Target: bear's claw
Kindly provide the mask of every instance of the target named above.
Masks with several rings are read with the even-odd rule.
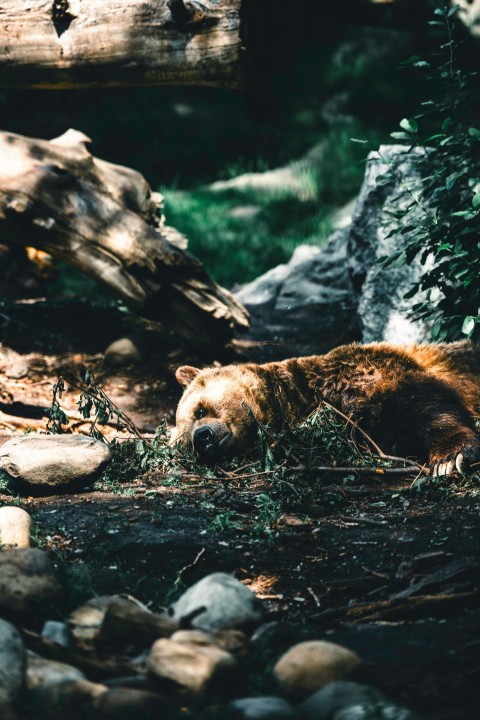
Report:
[[[435,477],[450,475],[456,470],[459,474],[463,474],[463,468],[464,458],[462,453],[459,453],[454,460],[444,461],[446,462],[436,463],[432,468],[432,476]]]
[[[461,475],[465,474],[470,468],[472,464],[480,460],[480,443],[475,445],[467,446],[447,458],[432,462],[430,466],[431,474],[434,477],[446,476],[457,472]]]

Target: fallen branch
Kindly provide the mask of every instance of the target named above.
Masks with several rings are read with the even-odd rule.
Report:
[[[416,617],[427,617],[439,613],[443,616],[446,608],[452,610],[457,608],[464,609],[468,607],[477,608],[480,601],[480,594],[478,590],[457,593],[432,595],[422,595],[401,599],[390,599],[367,604],[363,604],[330,609],[312,616],[310,620],[317,625],[329,627],[340,622],[358,623],[363,622],[373,622],[387,620],[407,620]]]
[[[376,475],[387,476],[391,475],[402,476],[406,476],[419,473],[419,469],[417,465],[413,466],[399,468],[377,467],[373,466],[367,467],[358,467],[352,466],[348,467],[328,466],[300,467],[291,467],[288,471],[300,473],[319,473],[323,472],[331,474],[356,474],[360,476],[367,476]]]
[[[87,148],[90,139],[78,131],[70,130],[60,137],[50,141],[29,138],[0,131],[0,241],[11,246],[32,246],[72,265],[106,286],[127,305],[140,315],[164,323],[196,345],[222,345],[231,339],[236,329],[248,327],[248,314],[232,295],[210,279],[199,261],[184,251],[186,239],[174,229],[165,226],[162,211],[163,197],[152,192],[141,173],[94,158]]]

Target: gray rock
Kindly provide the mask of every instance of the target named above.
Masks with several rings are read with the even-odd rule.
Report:
[[[363,184],[357,202],[347,240],[347,251],[350,279],[358,295],[358,313],[362,329],[362,341],[370,342],[383,340],[398,343],[421,342],[430,338],[430,329],[425,323],[413,320],[410,316],[411,307],[423,298],[418,294],[406,301],[404,296],[420,278],[424,270],[418,258],[410,265],[381,267],[378,263],[379,258],[390,255],[402,248],[409,240],[404,234],[401,246],[398,238],[388,237],[390,229],[383,208],[401,195],[405,181],[410,182],[414,175],[411,159],[414,150],[407,154],[405,146],[382,146],[378,152],[370,153],[368,160]],[[407,195],[395,200],[395,210],[401,210],[412,201]],[[377,182],[387,171],[394,168],[393,178],[387,182]]]
[[[25,683],[26,661],[26,655],[23,641],[21,635],[13,625],[0,618],[0,713],[4,706],[8,706],[16,701]]]
[[[0,610],[17,613],[30,611],[42,603],[52,599],[59,594],[60,588],[48,556],[43,551],[36,549],[16,549],[6,552],[0,552]]]
[[[246,336],[249,340],[258,341],[267,340],[275,344],[275,360],[282,354],[281,342],[285,347],[284,356],[291,355],[291,348],[296,347],[298,354],[305,355],[324,352],[341,343],[360,338],[360,327],[357,312],[358,299],[350,281],[347,260],[347,243],[349,228],[334,233],[324,247],[305,245],[297,247],[290,261],[273,269],[236,291],[235,295],[247,308],[252,318],[251,328]]]
[[[237,663],[231,654],[214,645],[203,645],[178,642],[168,639],[159,639],[153,644],[150,654],[147,659],[147,669],[151,676],[162,682],[167,687],[174,687],[178,696],[188,703],[196,706],[200,705],[206,700],[211,689],[215,687],[219,688],[234,679],[238,668]]]
[[[273,669],[273,673],[283,693],[292,698],[301,699],[330,683],[344,678],[362,663],[360,658],[352,651],[340,645],[324,641],[307,641],[296,644],[292,647],[278,660]]]
[[[284,700],[278,697],[272,696],[265,697],[243,698],[230,703],[227,709],[229,712],[228,717],[238,718],[240,720],[297,720],[299,716],[294,708]]]
[[[106,348],[104,355],[104,360],[108,365],[119,368],[134,364],[138,364],[143,361],[144,349],[143,344],[140,337],[134,336],[128,336],[114,341]]]
[[[29,434],[9,441],[0,448],[0,469],[7,473],[12,480],[32,491],[58,491],[83,488],[94,481],[110,458],[110,451],[107,445],[93,438],[81,435],[39,435]]]
[[[32,521],[30,515],[23,509],[19,507],[11,505],[12,506],[4,506],[0,508],[0,546],[14,548],[28,548],[30,545],[30,533]]]
[[[398,707],[388,700],[383,694],[371,687],[347,681],[332,682],[311,696],[300,706],[300,710],[305,720],[413,720],[413,716],[408,709]]]
[[[46,638],[66,648],[70,648],[74,642],[74,637],[72,631],[65,623],[56,621],[46,621],[41,633],[42,637]]]
[[[414,150],[407,154],[405,146],[383,146],[380,151],[369,155],[364,181],[353,211],[351,204],[332,221],[344,227],[334,233],[323,247],[299,246],[288,263],[276,267],[236,291],[236,296],[248,309],[252,317],[252,327],[247,334],[248,340],[276,342],[275,359],[283,353],[277,342],[282,340],[288,348],[296,347],[298,354],[322,353],[340,344],[360,339],[365,342],[382,341],[404,343],[428,340],[431,335],[428,324],[411,319],[411,307],[425,297],[421,293],[406,301],[403,297],[420,278],[425,269],[417,259],[410,265],[381,267],[378,263],[379,258],[396,252],[409,240],[405,235],[401,246],[398,238],[390,237],[384,206],[391,202],[397,210],[403,209],[410,200],[408,196],[398,198],[406,180],[416,179],[411,160]],[[390,167],[394,168],[393,176],[387,181],[376,182]],[[345,224],[351,214],[351,224]]]
[[[261,601],[247,588],[232,576],[225,573],[214,573],[205,577],[186,591],[172,607],[174,619],[179,620],[188,615],[198,608],[205,607],[205,611],[193,620],[192,625],[197,628],[209,631],[233,628],[238,629],[253,628],[262,622],[263,612]]]

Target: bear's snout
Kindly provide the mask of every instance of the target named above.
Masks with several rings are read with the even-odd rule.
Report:
[[[193,434],[193,442],[194,450],[201,459],[208,460],[213,460],[222,454],[232,435],[226,426],[217,422],[213,422],[201,426],[196,429]]]

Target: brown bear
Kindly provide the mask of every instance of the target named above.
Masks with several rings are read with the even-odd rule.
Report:
[[[322,356],[301,357],[263,364],[240,364],[202,370],[188,366],[179,367],[176,378],[185,389],[178,406],[174,436],[176,441],[189,440],[202,461],[215,461],[251,450],[256,444],[256,420],[275,431],[301,422],[324,400],[351,418],[378,443],[384,452],[416,458],[422,462],[428,462],[434,475],[450,474],[456,468],[460,473],[480,459],[480,438],[476,432],[474,419],[480,412],[480,346],[466,342],[396,346],[388,343],[356,344],[341,346]]]

